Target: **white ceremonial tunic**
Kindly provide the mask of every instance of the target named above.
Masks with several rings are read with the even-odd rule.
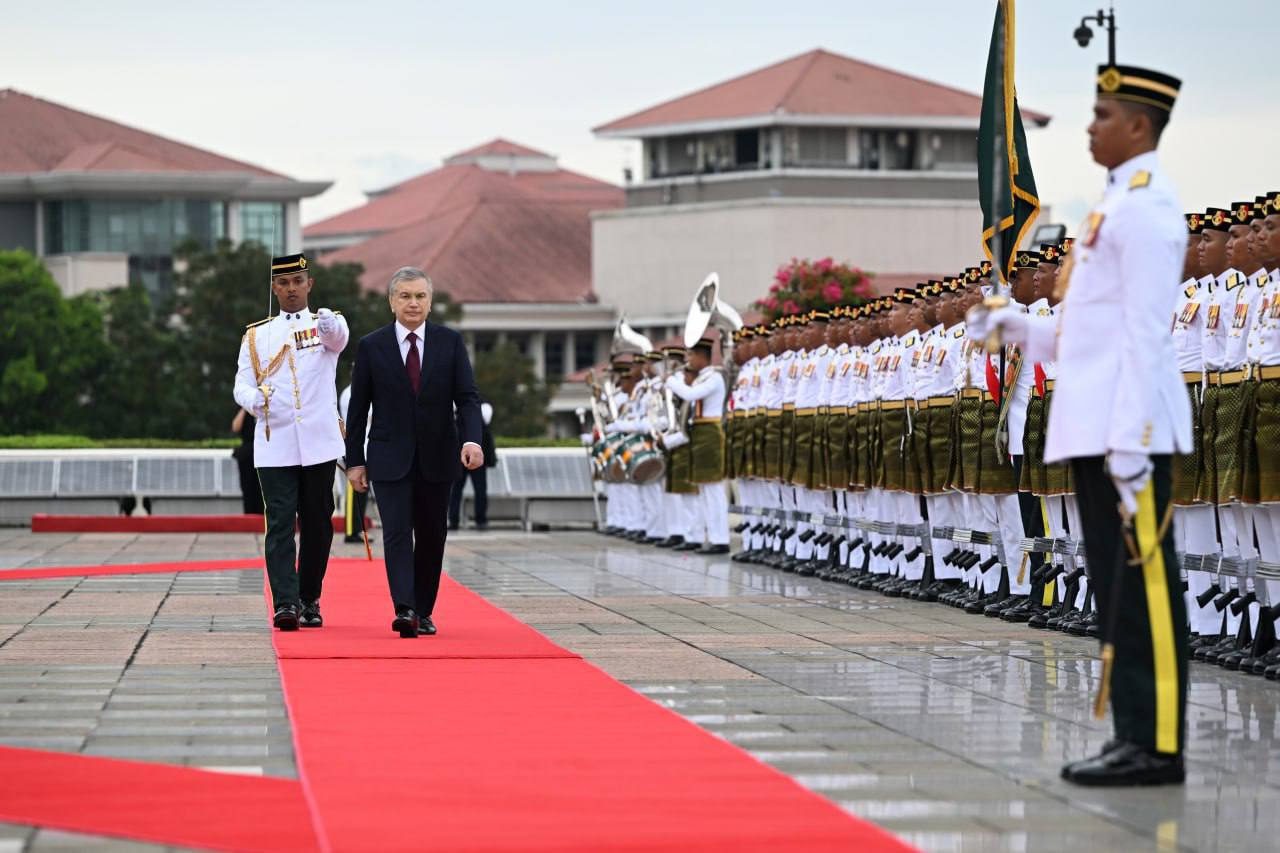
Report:
[[[293,313],[282,313],[247,330],[240,349],[233,395],[239,405],[256,416],[254,459],[256,468],[307,466],[338,459],[345,454],[344,432],[339,414],[336,375],[339,356],[350,339],[346,319],[335,313],[333,330],[327,335],[320,334],[315,316],[307,309]],[[251,335],[258,360],[258,369],[271,374],[258,379],[249,345]],[[271,389],[267,417],[263,417],[263,397],[258,385]],[[270,425],[270,440],[266,436],[266,425]]]
[[[1034,361],[1057,360],[1058,372],[1047,430],[1045,461],[1051,463],[1075,457],[1101,456],[1112,450],[1148,454],[1165,454],[1191,451],[1191,411],[1168,323],[1178,299],[1186,241],[1186,222],[1173,187],[1160,168],[1155,151],[1132,158],[1109,173],[1107,192],[1086,221],[1069,257],[1068,284],[1055,325],[1046,318],[1030,317],[1027,359]]]

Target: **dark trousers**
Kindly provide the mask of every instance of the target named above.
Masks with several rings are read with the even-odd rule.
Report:
[[[1139,501],[1139,511],[1133,522],[1137,547],[1145,559],[1142,565],[1130,565],[1117,506],[1120,500],[1100,456],[1072,459],[1088,565],[1105,640],[1108,626],[1114,624],[1115,661],[1110,686],[1115,732],[1119,738],[1162,753],[1180,754],[1185,738],[1185,710],[1187,691],[1187,624],[1179,568],[1175,558],[1171,525],[1157,544],[1156,538],[1171,498],[1171,456],[1153,455],[1154,474]]]
[[[451,527],[459,527],[463,492],[468,475],[471,479],[474,495],[474,517],[478,526],[487,526],[487,467],[483,466],[467,472],[466,470],[460,479],[455,481],[450,500],[449,513],[449,523]]]
[[[378,497],[378,506],[383,529],[383,541],[388,584],[394,605],[414,608],[420,616],[432,615],[438,593],[447,529],[447,513],[452,482],[430,482],[424,479],[415,460],[407,476],[395,481],[378,481],[374,484]]]
[[[332,516],[334,509],[333,491],[335,460],[309,466],[257,468],[257,473],[264,501],[266,518],[265,553],[267,571],[275,606],[319,600],[333,536]],[[295,550],[295,519],[299,534],[298,546]]]
[[[264,504],[259,482],[251,453],[236,457],[242,495],[242,505],[244,514],[264,514]]]

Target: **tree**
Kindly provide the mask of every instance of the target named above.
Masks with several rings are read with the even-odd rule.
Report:
[[[492,404],[495,412],[492,427],[496,434],[515,437],[536,437],[546,435],[548,428],[548,407],[556,388],[555,384],[537,380],[532,360],[522,354],[518,347],[510,342],[478,355],[475,362],[476,383],[482,396]]]
[[[814,261],[792,258],[790,262],[779,267],[766,297],[752,303],[752,307],[762,313],[767,322],[782,316],[803,314],[815,309],[823,309],[841,305],[860,305],[874,297],[871,274],[845,263],[837,263],[829,257]]]
[[[37,258],[22,250],[0,252],[0,360],[0,434],[56,430],[78,432],[96,419],[89,404],[107,361],[101,314],[91,297],[64,298],[56,282]]]

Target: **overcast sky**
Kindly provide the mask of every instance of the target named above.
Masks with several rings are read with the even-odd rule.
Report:
[[[500,135],[558,155],[563,166],[620,184],[623,166],[640,166],[635,144],[594,139],[590,128],[644,107],[818,47],[979,93],[996,0],[897,0],[683,2],[605,3],[489,0],[484,3],[375,0],[360,2],[187,2],[131,0],[10,4],[4,15],[4,51],[0,58],[0,88],[8,86],[298,177],[334,180],[334,188],[302,205],[306,223],[360,204],[363,192],[430,169],[450,154]],[[1210,3],[1187,0],[1117,0],[1119,62],[1154,67],[1185,80],[1162,155],[1188,208],[1220,205],[1280,187],[1280,107],[1272,58],[1280,25],[1280,3],[1256,0]],[[1057,207],[1055,218],[1074,225],[1101,189],[1101,170],[1088,157],[1085,135],[1096,65],[1106,59],[1105,37],[1082,51],[1070,37],[1081,16],[1098,10],[1099,1],[1023,0],[1017,4],[1017,83],[1021,103],[1054,116],[1049,128],[1028,134],[1041,200]]]

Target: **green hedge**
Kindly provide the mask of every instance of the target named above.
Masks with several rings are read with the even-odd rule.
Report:
[[[0,436],[0,450],[41,450],[122,448],[150,449],[235,448],[240,442],[235,438],[225,438],[198,440],[178,440],[154,438],[129,439],[125,438],[95,439],[78,435],[37,434]],[[553,447],[575,447],[580,446],[577,438],[560,439],[517,437],[495,437],[497,448]]]

